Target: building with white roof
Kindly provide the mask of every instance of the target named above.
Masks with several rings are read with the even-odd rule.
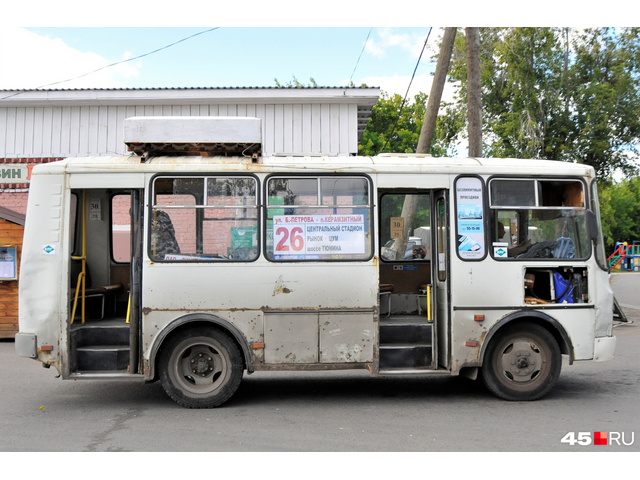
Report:
[[[30,168],[37,163],[45,163],[68,157],[118,155],[127,154],[127,147],[124,142],[124,120],[131,117],[152,116],[217,116],[252,117],[261,119],[263,156],[287,154],[322,154],[344,156],[356,155],[361,137],[373,107],[379,99],[380,89],[364,87],[282,87],[244,88],[159,88],[137,89],[0,90],[0,206],[25,214]]]

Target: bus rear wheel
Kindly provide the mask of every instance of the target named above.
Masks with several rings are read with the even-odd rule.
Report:
[[[534,324],[512,326],[503,332],[489,344],[482,367],[482,376],[487,387],[492,393],[503,399],[513,401],[530,401],[538,399],[547,394],[555,384],[559,376],[561,368],[561,354],[559,346],[554,338],[546,329]]]
[[[188,408],[211,408],[216,407],[227,401],[236,391],[242,378],[243,364],[240,350],[234,341],[225,333],[213,327],[200,327],[182,331],[173,335],[162,350],[159,361],[160,378],[163,388],[170,397],[179,404]]]

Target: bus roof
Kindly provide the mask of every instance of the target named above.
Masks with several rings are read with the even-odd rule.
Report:
[[[151,157],[145,160],[137,155],[88,157],[72,157],[60,161],[37,165],[32,174],[81,173],[85,174],[112,173],[197,172],[216,170],[251,173],[304,172],[378,173],[485,174],[560,175],[565,176],[595,177],[595,170],[590,166],[583,164],[549,160],[482,158],[457,158],[439,157],[417,154],[383,154],[375,157],[363,156],[279,155],[254,159],[250,157],[166,156]]]

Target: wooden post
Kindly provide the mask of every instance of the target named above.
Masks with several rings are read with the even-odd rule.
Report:
[[[468,89],[467,93],[468,99],[468,125],[469,147],[469,157],[482,157],[482,112],[481,89],[480,58],[480,50],[479,27],[466,27],[466,36],[467,69],[468,75],[467,83]]]
[[[446,27],[443,37],[434,78],[428,100],[423,124],[421,130],[416,153],[429,153],[435,130],[439,107],[441,102],[442,94],[449,66],[455,38],[458,27]]]

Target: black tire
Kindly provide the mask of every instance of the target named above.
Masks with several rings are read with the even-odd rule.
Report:
[[[243,362],[239,348],[229,335],[213,327],[203,326],[178,332],[169,338],[163,347],[159,359],[160,380],[165,391],[177,403],[188,408],[214,408],[226,402],[236,391],[241,381],[243,373]]]
[[[512,401],[532,401],[543,397],[553,388],[560,374],[562,364],[560,348],[552,335],[544,328],[534,324],[528,324],[509,327],[495,338],[491,340],[485,355],[482,367],[482,377],[487,388],[494,394],[500,398]]]

